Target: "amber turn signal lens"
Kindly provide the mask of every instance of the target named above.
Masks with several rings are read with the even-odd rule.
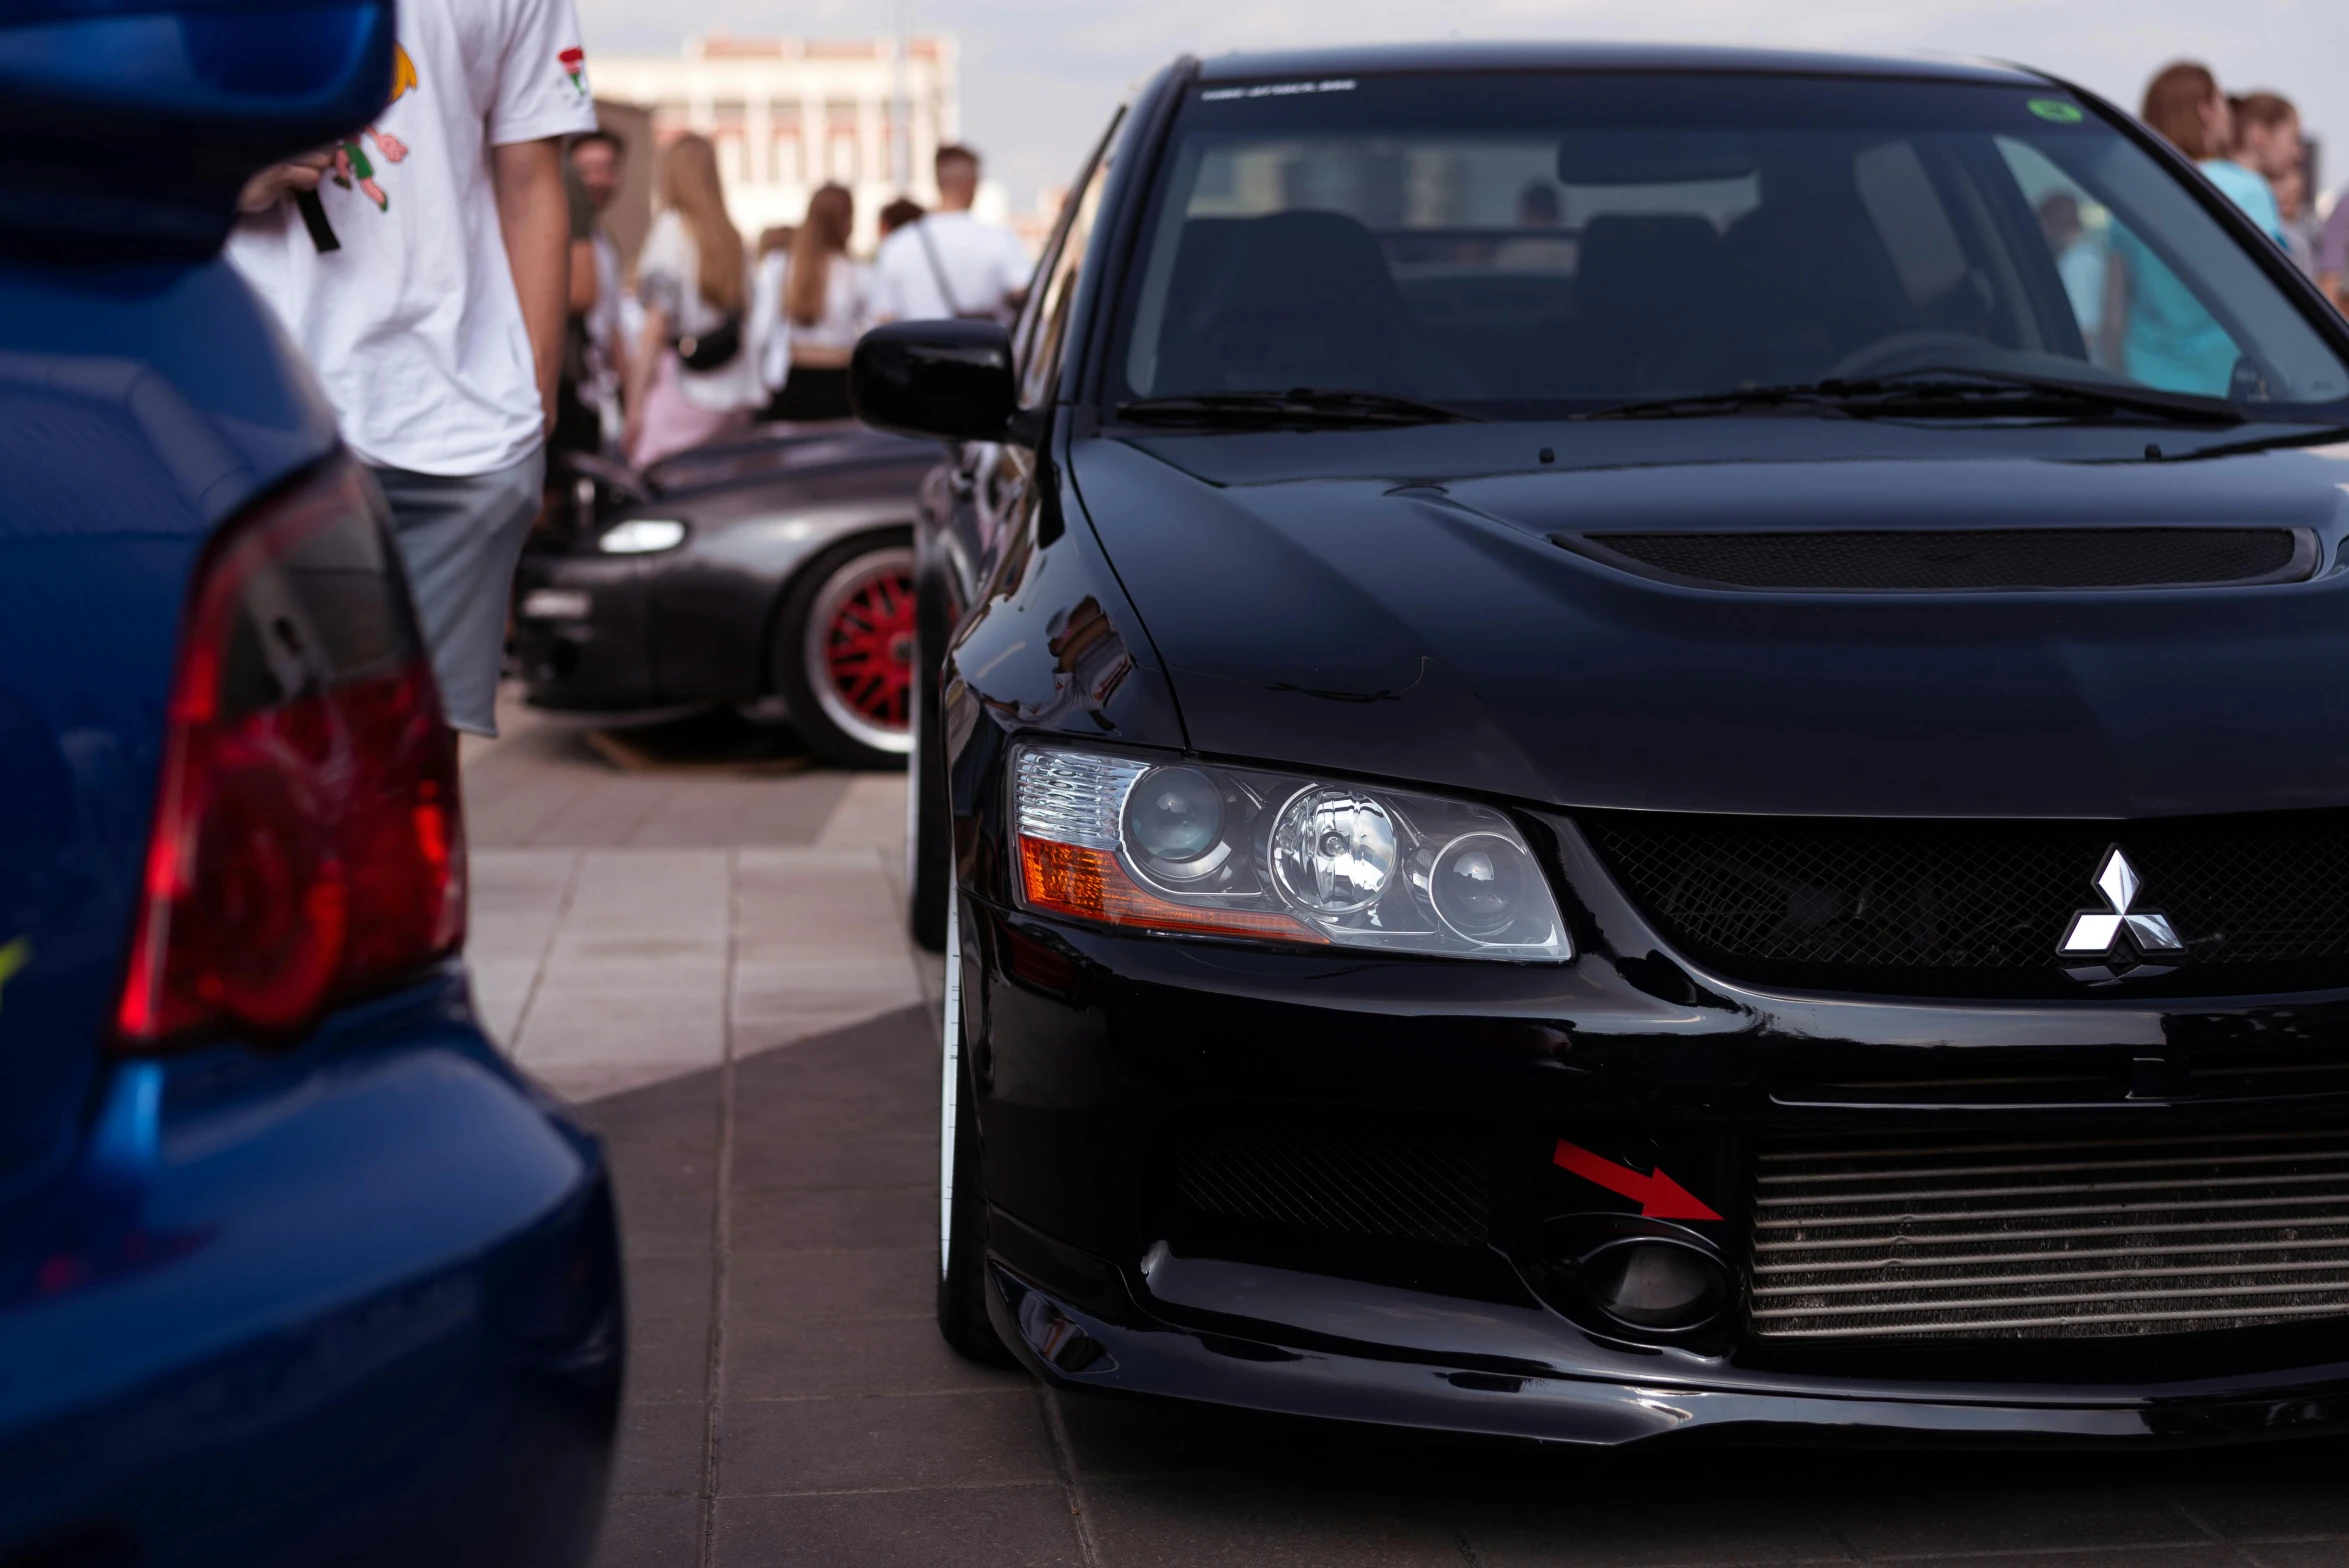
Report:
[[[1248,937],[1326,945],[1329,939],[1289,915],[1181,904],[1155,896],[1130,878],[1113,853],[1021,835],[1019,842],[1023,889],[1027,906],[1040,912],[1117,925],[1170,932]]]

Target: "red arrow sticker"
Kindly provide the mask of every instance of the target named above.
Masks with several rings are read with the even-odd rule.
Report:
[[[1661,1219],[1719,1221],[1722,1217],[1657,1167],[1653,1174],[1643,1174],[1560,1139],[1553,1163],[1573,1174],[1640,1203],[1642,1216]]]

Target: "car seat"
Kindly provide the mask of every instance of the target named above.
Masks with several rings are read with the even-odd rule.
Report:
[[[1242,390],[1281,391],[1299,387],[1374,391],[1426,399],[1475,394],[1473,379],[1428,344],[1407,310],[1377,241],[1356,219],[1334,212],[1299,209],[1230,223],[1194,248],[1187,233],[1178,255],[1161,334],[1153,393],[1164,395]]]
[[[1571,360],[1558,368],[1563,391],[1634,396],[1670,391],[1664,372],[1685,353],[1706,319],[1705,303],[1716,276],[1720,238],[1711,221],[1698,215],[1612,215],[1593,218],[1583,227],[1575,283],[1578,326]]]
[[[1838,186],[1814,179],[1787,181],[1763,205],[1731,225],[1717,252],[1709,330],[1669,379],[1680,389],[1704,389],[1803,382],[1821,378],[1852,351],[1918,325],[1880,238],[1847,179]]]

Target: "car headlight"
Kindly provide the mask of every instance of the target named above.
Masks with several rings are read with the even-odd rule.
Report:
[[[598,548],[602,553],[625,554],[655,553],[675,548],[683,542],[687,534],[686,525],[681,521],[665,519],[630,519],[616,524],[598,538]]]
[[[1342,784],[1270,771],[1182,763],[1161,765],[1098,751],[1026,745],[1014,755],[1014,811],[1021,902],[1040,913],[1158,931],[1521,961],[1564,961],[1574,953],[1542,869],[1513,823],[1492,808],[1413,792]]]

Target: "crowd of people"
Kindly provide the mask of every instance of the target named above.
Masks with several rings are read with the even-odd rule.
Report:
[[[982,170],[978,153],[959,145],[939,149],[933,171],[938,198],[934,211],[901,196],[877,214],[878,247],[869,260],[855,254],[856,202],[847,187],[829,183],[813,192],[799,225],[763,232],[754,261],[728,213],[712,142],[692,133],[671,140],[659,151],[659,211],[637,257],[633,289],[623,285],[617,253],[599,219],[621,188],[623,145],[599,130],[571,147],[572,239],[570,314],[557,447],[619,457],[639,467],[767,421],[822,421],[849,417],[848,364],[855,342],[870,326],[889,320],[964,317],[1009,320],[1032,263],[1014,235],[973,215]]]
[[[2337,201],[2321,221],[2311,200],[2310,153],[2295,104],[2273,91],[2229,95],[2207,65],[2183,60],[2161,70],[2149,81],[2139,110],[2144,124],[2188,157],[2341,308],[2349,307],[2349,201]],[[2160,260],[2121,224],[2091,221],[2090,205],[2080,193],[2058,189],[2040,199],[2039,218],[2093,358],[2152,386],[2223,394],[2236,370],[2233,341]]]

